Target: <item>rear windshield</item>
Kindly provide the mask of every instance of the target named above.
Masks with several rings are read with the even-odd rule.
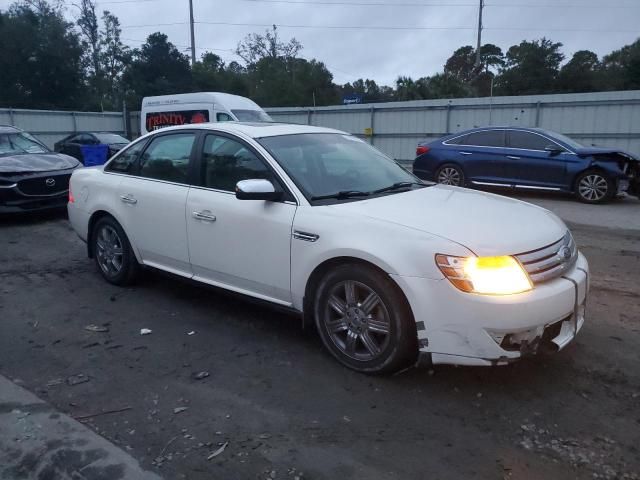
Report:
[[[121,136],[116,134],[106,133],[97,133],[93,135],[102,143],[105,144],[124,144],[129,143],[129,140]]]
[[[29,134],[25,132],[15,132],[17,133],[0,134],[0,156],[12,155],[30,153],[44,153],[49,152],[49,149]]]
[[[238,120],[242,122],[273,122],[272,118],[265,112],[261,110],[231,110]]]

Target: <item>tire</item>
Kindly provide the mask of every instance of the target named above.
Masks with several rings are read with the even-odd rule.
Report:
[[[465,178],[464,173],[461,168],[457,165],[453,164],[443,164],[437,171],[435,177],[435,181],[440,184],[464,187],[465,185]]]
[[[417,335],[414,318],[405,297],[397,286],[387,275],[372,267],[359,264],[346,264],[337,267],[326,274],[319,284],[315,294],[313,308],[317,328],[324,345],[335,358],[344,365],[359,372],[374,374],[381,374],[394,372],[406,367],[416,360],[418,352]]]
[[[581,173],[577,178],[575,184],[575,194],[578,200],[584,203],[596,204],[606,202],[615,196],[616,191],[615,182],[599,170],[588,170]]]
[[[91,239],[92,243],[92,249],[97,268],[105,280],[114,285],[123,286],[133,283],[139,272],[140,267],[126,235],[119,223],[113,217],[105,216],[98,220],[94,226]]]

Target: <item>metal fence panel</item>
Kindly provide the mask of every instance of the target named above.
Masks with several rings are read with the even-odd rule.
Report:
[[[48,146],[53,149],[54,143],[72,133],[80,131],[93,131],[125,134],[125,128],[123,114],[119,112],[85,112],[9,109],[0,109],[0,124],[16,126],[36,136]]]

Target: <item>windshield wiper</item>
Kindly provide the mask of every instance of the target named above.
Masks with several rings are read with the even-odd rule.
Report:
[[[370,192],[359,191],[355,190],[344,190],[346,191],[341,191],[329,194],[317,196],[312,196],[311,199],[313,201],[327,199],[343,199],[364,196],[369,196]]]
[[[377,194],[410,187],[414,185],[426,186],[425,184],[418,182],[404,181],[402,182],[397,182],[392,185],[372,191],[371,194]]]

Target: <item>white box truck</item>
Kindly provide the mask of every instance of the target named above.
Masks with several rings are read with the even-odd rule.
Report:
[[[194,93],[145,97],[142,102],[141,117],[141,135],[157,129],[169,126],[197,123],[229,121],[258,122],[271,122],[272,120],[266,112],[253,101],[245,97],[219,92],[200,92]]]

